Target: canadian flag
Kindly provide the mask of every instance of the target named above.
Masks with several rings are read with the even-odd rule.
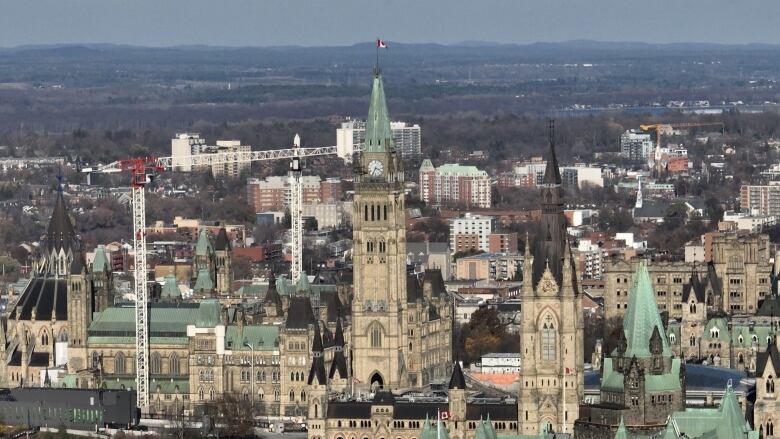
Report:
[[[388,44],[383,40],[379,39],[377,39],[377,48],[388,48]]]
[[[441,411],[440,414],[440,418],[441,420],[445,420],[449,419],[450,415],[451,414],[447,411]]]

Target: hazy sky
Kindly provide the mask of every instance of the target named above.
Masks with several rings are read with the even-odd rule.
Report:
[[[285,45],[345,45],[372,40],[377,35],[391,41],[452,43],[469,40],[523,43],[585,39],[608,41],[761,43],[780,43],[780,0],[392,0],[0,0],[0,46],[54,43],[122,43],[153,46],[198,44],[245,46]]]

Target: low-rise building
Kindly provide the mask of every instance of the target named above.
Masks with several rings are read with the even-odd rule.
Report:
[[[518,253],[484,253],[460,258],[456,262],[456,279],[461,280],[511,280],[516,278],[518,272],[522,272],[523,260],[523,255]]]

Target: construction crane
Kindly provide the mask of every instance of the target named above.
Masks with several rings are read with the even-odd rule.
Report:
[[[174,170],[181,166],[204,167],[229,163],[241,163],[285,159],[291,159],[290,172],[291,249],[292,253],[291,280],[296,281],[301,274],[302,260],[302,211],[303,191],[300,183],[302,171],[301,160],[308,157],[338,154],[336,146],[300,148],[300,137],[296,133],[292,148],[264,151],[232,152],[162,157],[142,157],[116,161],[108,164],[82,168],[81,172],[89,174],[129,173],[131,178],[133,233],[133,245],[135,260],[133,269],[134,275],[136,343],[136,366],[137,406],[144,411],[149,405],[149,345],[148,298],[146,250],[145,188],[160,172]]]
[[[678,123],[667,123],[645,124],[640,125],[640,129],[644,131],[655,131],[658,145],[660,146],[660,141],[661,135],[671,134],[676,128],[688,128],[710,126],[719,126],[721,133],[724,133],[725,127],[724,122],[682,122]]]

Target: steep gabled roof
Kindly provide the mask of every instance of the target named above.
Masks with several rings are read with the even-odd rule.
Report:
[[[711,288],[714,296],[722,296],[722,281],[717,274],[716,269],[713,262],[709,261],[707,268],[707,274],[703,282],[705,290],[709,287]]]
[[[291,296],[285,326],[289,329],[306,329],[311,324],[317,324],[313,312],[310,299],[308,296]]]
[[[105,247],[102,245],[98,245],[96,249],[92,264],[92,272],[98,272],[109,271],[109,266],[110,266],[105,253]]]
[[[413,274],[407,274],[407,279],[406,277],[407,285],[406,291],[407,295],[407,303],[413,303],[423,298],[422,289],[418,280],[417,276]]]
[[[423,286],[424,290],[430,288],[432,297],[438,297],[446,294],[446,288],[444,280],[440,269],[426,269],[423,278]]]
[[[394,150],[394,143],[385,96],[382,77],[381,73],[377,70],[373,79],[371,95],[365,131],[365,152],[387,152]]]
[[[757,376],[763,375],[766,367],[770,362],[776,373],[780,370],[780,352],[778,351],[777,342],[770,344],[765,352],[758,353],[756,372]]]
[[[205,229],[201,229],[199,233],[198,240],[196,246],[196,256],[207,256],[213,252],[213,248],[209,237],[209,233]]]
[[[263,303],[266,306],[273,306],[277,307],[280,312],[282,307],[282,302],[276,286],[276,279],[275,275],[272,271],[269,277],[269,285],[264,298]]]
[[[700,280],[697,270],[696,272],[695,268],[691,275],[688,283],[683,286],[683,290],[682,301],[686,303],[690,301],[690,294],[693,293],[695,297],[697,303],[704,303],[706,299],[705,298],[705,287]]]
[[[770,317],[780,317],[780,297],[776,294],[771,294],[765,298],[756,313],[757,316]]]
[[[642,261],[635,272],[633,290],[629,297],[628,308],[624,317],[624,331],[627,343],[626,357],[630,358],[635,355],[639,358],[646,358],[652,356],[649,347],[653,332],[657,329],[660,334],[665,334],[660,314],[657,306],[646,262]],[[662,356],[672,356],[666,337],[661,337],[662,349]]]
[[[220,228],[215,241],[214,249],[218,251],[230,251],[231,247],[230,241],[225,228]]]

